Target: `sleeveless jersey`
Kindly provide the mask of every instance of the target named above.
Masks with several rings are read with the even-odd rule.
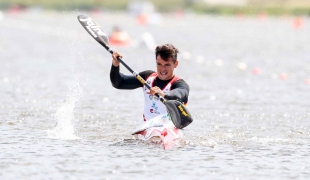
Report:
[[[145,86],[143,86],[143,90],[145,101],[143,119],[144,117],[144,121],[147,121],[161,114],[166,114],[167,112],[165,105],[161,102],[157,96],[152,96],[151,94],[147,94],[148,91],[149,93],[149,89]],[[175,76],[171,80],[162,90],[165,93],[171,90],[171,87],[174,82],[180,79],[179,77]],[[153,87],[154,81],[158,75],[157,73],[153,73],[147,78],[146,83],[151,87]]]

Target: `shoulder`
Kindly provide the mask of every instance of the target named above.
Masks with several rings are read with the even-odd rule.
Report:
[[[189,86],[184,79],[179,78],[179,79],[175,81],[172,85],[174,88],[183,87],[189,89]]]
[[[186,84],[187,84],[185,80],[180,78],[179,79],[175,81],[175,83]]]

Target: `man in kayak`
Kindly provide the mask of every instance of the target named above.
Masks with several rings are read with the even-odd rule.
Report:
[[[150,90],[142,85],[140,81],[138,81],[134,75],[125,75],[121,73],[119,66],[120,62],[116,59],[122,55],[115,51],[112,55],[112,65],[110,73],[110,79],[113,86],[118,89],[135,89],[143,86],[143,89],[145,100],[143,119],[147,121],[159,115],[167,113],[166,107],[154,94],[158,94],[168,100],[176,100],[180,101],[185,104],[187,103],[188,99],[189,91],[189,87],[187,83],[182,79],[174,75],[174,70],[178,65],[177,53],[180,51],[171,44],[164,44],[156,47],[155,51],[156,63],[157,71],[147,70],[140,72],[139,75],[144,79],[151,88]]]

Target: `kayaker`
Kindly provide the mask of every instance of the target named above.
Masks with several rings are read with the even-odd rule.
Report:
[[[116,25],[113,29],[113,31],[109,37],[110,46],[111,45],[118,46],[122,46],[130,44],[130,37],[128,33],[124,31],[123,31],[117,26]]]
[[[134,75],[125,75],[122,73],[120,73],[120,69],[119,65],[120,63],[117,59],[117,57],[122,57],[122,55],[115,51],[112,55],[112,65],[110,73],[110,79],[113,86],[118,89],[127,89],[125,90],[140,88],[138,87],[143,87],[143,91],[145,99],[144,111],[143,116],[144,121],[150,120],[150,119],[162,114],[166,114],[167,112],[165,105],[155,96],[156,93],[168,100],[178,100],[186,104],[188,103],[189,87],[185,81],[174,74],[174,70],[178,65],[179,62],[177,56],[180,51],[171,44],[166,44],[157,46],[155,50],[156,66],[157,71],[150,70],[146,70],[139,73],[139,74],[151,87],[150,91],[139,82]]]

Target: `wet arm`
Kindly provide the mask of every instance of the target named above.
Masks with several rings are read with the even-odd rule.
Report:
[[[135,89],[141,87],[142,87],[142,84],[134,77],[136,76],[130,75],[125,75],[121,73],[120,74],[120,70],[119,66],[116,67],[112,65],[110,73],[110,79],[113,87],[117,88],[118,89]]]
[[[188,84],[183,80],[181,79],[179,80],[178,80],[174,83],[173,84],[171,88],[171,91],[167,92],[164,97],[165,98],[168,100],[179,100],[185,104],[188,102],[189,88]]]

